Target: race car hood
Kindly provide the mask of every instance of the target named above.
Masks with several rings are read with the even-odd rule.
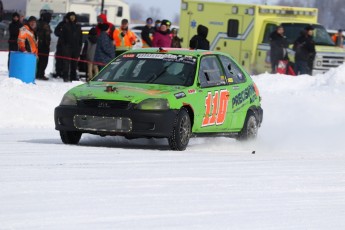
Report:
[[[150,98],[167,98],[177,92],[180,92],[187,87],[181,86],[175,86],[152,84],[139,84],[120,82],[91,82],[89,83],[83,84],[70,90],[68,93],[74,95],[78,100],[89,99],[114,100],[119,100],[130,101],[133,103],[137,103],[145,99]]]

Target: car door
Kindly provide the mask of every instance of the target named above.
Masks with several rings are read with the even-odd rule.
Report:
[[[231,118],[229,115],[228,109],[230,100],[228,86],[221,63],[216,55],[208,55],[201,58],[198,75],[199,84],[197,95],[198,102],[194,103],[195,115],[195,120],[193,128],[194,132],[204,133],[211,132],[227,132],[231,122]]]
[[[246,91],[252,87],[248,88],[248,84],[246,84],[246,80],[245,73],[241,69],[236,62],[229,57],[224,55],[219,55],[219,59],[221,60],[222,65],[224,69],[225,75],[229,84],[228,90],[229,90],[231,101],[229,101],[228,112],[232,114],[227,115],[231,118],[231,123],[229,126],[229,131],[237,131],[242,128],[243,122],[245,118],[247,110],[247,105],[245,105],[245,101],[243,100],[246,96],[243,95],[249,95]]]

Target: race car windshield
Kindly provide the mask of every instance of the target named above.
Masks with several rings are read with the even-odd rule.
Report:
[[[146,83],[152,84],[175,85],[190,86],[194,83],[196,64],[196,58],[194,57],[181,55],[163,54],[141,53],[139,54],[126,54],[116,59],[111,63],[98,75],[91,81],[114,82]]]

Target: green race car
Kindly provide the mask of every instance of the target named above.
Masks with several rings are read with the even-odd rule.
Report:
[[[55,108],[55,125],[64,144],[77,144],[80,140],[82,133],[89,133],[103,136],[110,135],[120,135],[129,138],[168,138],[169,145],[172,150],[185,150],[191,137],[196,136],[229,136],[243,140],[255,138],[263,118],[263,111],[261,107],[259,92],[253,80],[231,56],[219,52],[200,50],[150,48],[130,51],[114,59],[95,77],[89,82],[73,88],[65,94],[59,106]]]

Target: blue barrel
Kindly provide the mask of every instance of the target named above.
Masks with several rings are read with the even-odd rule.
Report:
[[[9,77],[11,77],[19,79],[26,83],[35,83],[36,67],[36,55],[31,53],[25,53],[17,51],[11,51],[10,54],[9,73]]]

